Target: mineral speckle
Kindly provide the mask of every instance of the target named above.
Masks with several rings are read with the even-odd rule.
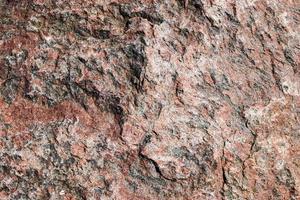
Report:
[[[126,0],[0,0],[0,200],[113,200],[152,200],[156,199],[209,200],[233,199],[300,200],[300,2],[296,0],[141,0],[132,1]]]

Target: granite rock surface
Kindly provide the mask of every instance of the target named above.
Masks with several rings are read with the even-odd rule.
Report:
[[[300,1],[294,0],[82,0],[0,0],[0,200],[161,200],[166,199],[189,200],[300,200]]]

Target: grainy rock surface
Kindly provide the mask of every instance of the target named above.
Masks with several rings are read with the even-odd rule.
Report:
[[[7,200],[101,200],[159,200],[163,199],[202,200],[236,199],[243,200],[300,200],[300,2],[296,0],[73,0],[0,0],[0,200]]]

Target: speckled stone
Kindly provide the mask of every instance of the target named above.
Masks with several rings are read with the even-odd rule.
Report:
[[[0,0],[0,200],[9,200],[217,200],[300,200],[300,2],[295,0],[72,0]]]

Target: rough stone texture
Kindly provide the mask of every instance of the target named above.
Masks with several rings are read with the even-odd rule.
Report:
[[[231,199],[268,200],[300,200],[300,0],[84,0],[0,0],[0,200],[50,199],[55,200],[104,200],[108,199],[125,200],[158,200],[162,199],[205,200]]]

